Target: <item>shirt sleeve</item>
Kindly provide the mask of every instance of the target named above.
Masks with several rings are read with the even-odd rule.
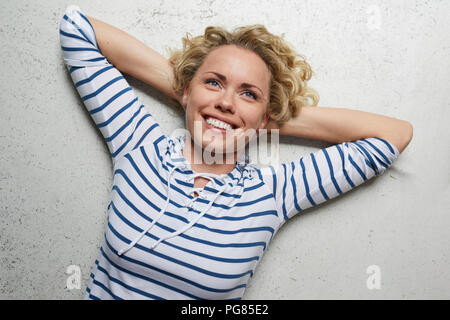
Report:
[[[383,173],[399,155],[397,148],[386,140],[378,138],[368,138],[351,142],[347,142],[329,147],[302,157],[298,161],[281,164],[279,167],[269,166],[262,169],[262,178],[274,196],[281,223],[283,223],[305,209],[312,207],[338,196],[354,188],[368,180]]]
[[[88,20],[77,6],[69,6],[60,22],[60,38],[64,61],[67,66],[74,84],[86,108],[105,139],[114,163],[120,157],[144,144],[154,143],[161,140],[163,134],[159,125],[139,100],[134,91],[122,75],[103,55],[98,46],[94,29]]]

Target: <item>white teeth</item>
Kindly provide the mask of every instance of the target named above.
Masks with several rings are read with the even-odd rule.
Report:
[[[209,124],[215,127],[227,130],[232,130],[232,126],[226,123],[214,118],[207,118],[206,121]]]

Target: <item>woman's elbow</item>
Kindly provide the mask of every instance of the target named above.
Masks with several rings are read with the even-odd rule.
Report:
[[[413,127],[411,123],[407,121],[401,120],[396,119],[395,126],[389,127],[389,132],[385,132],[384,134],[378,135],[378,137],[388,141],[397,148],[400,154],[407,147],[412,139],[413,135]]]
[[[402,153],[404,150],[409,144],[413,137],[413,126],[410,122],[406,121],[403,121],[403,124],[399,130],[397,134],[397,141],[392,143],[398,148],[399,153]]]

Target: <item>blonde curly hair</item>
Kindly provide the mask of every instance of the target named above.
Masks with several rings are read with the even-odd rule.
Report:
[[[239,27],[231,33],[221,27],[214,27],[210,26],[205,29],[204,35],[192,37],[188,32],[183,40],[183,50],[170,50],[170,62],[174,70],[174,77],[173,90],[178,96],[182,96],[184,89],[190,82],[208,54],[214,49],[223,45],[236,45],[251,50],[260,56],[269,68],[271,74],[270,93],[270,99],[268,103],[267,110],[270,119],[281,125],[299,112],[302,106],[316,106],[319,100],[319,96],[315,90],[307,86],[307,82],[312,78],[312,69],[303,56],[295,52],[283,38],[272,34],[261,24]]]

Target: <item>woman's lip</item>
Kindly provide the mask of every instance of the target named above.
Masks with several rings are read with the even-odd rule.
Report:
[[[221,121],[228,124],[233,128],[231,129],[235,129],[239,127],[235,125],[220,117],[208,115],[207,114],[203,114],[205,115],[202,115],[205,121],[206,121],[207,118],[213,118]]]
[[[204,116],[202,117],[206,128],[209,129],[210,129],[221,132],[222,133],[226,133],[228,131],[233,131],[231,130],[227,130],[220,128],[215,127],[206,122],[206,117],[208,116]]]

